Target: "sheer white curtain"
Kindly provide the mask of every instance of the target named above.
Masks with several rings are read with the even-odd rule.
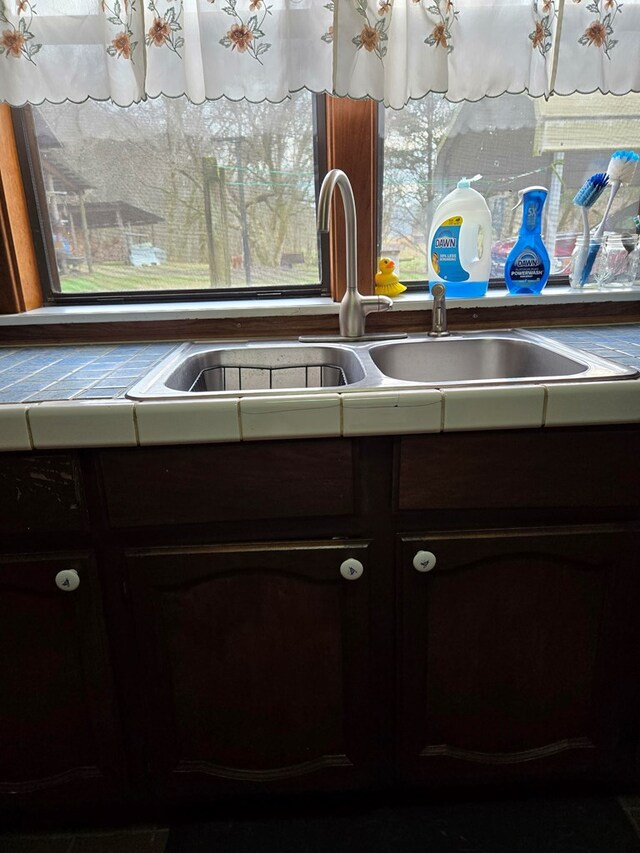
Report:
[[[12,104],[110,99],[121,106],[161,94],[172,96],[186,95],[194,102],[218,98],[279,101],[301,88],[357,98],[370,97],[396,108],[433,90],[455,101],[526,91],[535,96],[599,90],[619,94],[640,90],[640,0],[459,0],[36,0],[0,0],[0,100]]]
[[[332,37],[333,11],[328,3],[311,0],[107,0],[0,0],[0,59],[0,99],[15,105],[66,100],[107,99],[124,106],[147,97],[187,95],[194,102],[218,98],[280,101],[290,93],[305,87],[315,92],[332,90]]]
[[[599,91],[621,94],[640,90],[640,0],[533,0],[360,0],[337,4],[335,28],[336,38],[336,60],[334,86],[336,94],[357,97],[370,96],[394,108],[402,107],[409,99],[422,97],[429,91],[445,93],[450,100],[477,100],[483,97],[526,91],[533,96]]]

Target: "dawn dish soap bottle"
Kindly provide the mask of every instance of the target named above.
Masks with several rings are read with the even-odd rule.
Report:
[[[446,196],[436,209],[429,237],[428,275],[430,288],[438,282],[445,284],[447,298],[474,297],[484,296],[487,290],[491,266],[492,222],[490,210],[481,194],[469,185],[482,176],[478,175],[471,179],[462,178],[454,190]]]
[[[519,191],[518,207],[521,203],[523,207],[523,219],[518,239],[507,257],[504,274],[507,288],[511,294],[539,294],[547,282],[550,271],[550,261],[548,253],[541,236],[542,212],[548,192],[545,187],[533,186]]]

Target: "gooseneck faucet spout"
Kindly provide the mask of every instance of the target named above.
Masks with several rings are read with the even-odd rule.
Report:
[[[346,291],[340,305],[339,315],[340,333],[343,337],[352,338],[363,337],[365,329],[365,317],[373,311],[385,311],[390,309],[394,302],[387,296],[362,296],[357,289],[357,222],[355,201],[351,184],[346,174],[338,169],[332,169],[325,175],[319,195],[317,221],[319,230],[325,232],[329,231],[330,209],[335,187],[338,186],[341,192],[345,216],[346,254]]]

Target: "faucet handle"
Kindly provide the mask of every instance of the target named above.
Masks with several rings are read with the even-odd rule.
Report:
[[[380,295],[376,297],[378,301],[378,311],[385,311],[390,310],[393,306],[393,302],[391,298],[383,295]]]
[[[363,316],[376,311],[380,312],[390,310],[393,306],[393,300],[387,296],[381,295],[369,295],[367,296],[360,296],[358,300],[362,310]]]

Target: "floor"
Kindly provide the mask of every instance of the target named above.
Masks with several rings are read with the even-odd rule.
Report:
[[[407,853],[420,850],[426,853],[638,853],[640,849],[640,797],[630,796],[613,799],[548,798],[542,801],[522,800],[498,802],[452,803],[417,809],[411,805],[328,815],[324,813],[286,818],[271,815],[245,819],[241,817],[218,818],[216,823],[194,823],[172,827],[142,826],[116,830],[14,834],[0,834],[0,853],[219,853],[263,853],[333,853],[337,851]]]
[[[0,853],[165,853],[170,829],[157,827],[135,827],[128,830],[84,832],[75,834],[69,833],[46,833],[0,835]]]

